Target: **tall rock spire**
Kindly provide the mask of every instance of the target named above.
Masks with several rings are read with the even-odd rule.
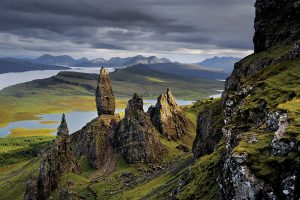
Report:
[[[95,93],[96,99],[96,104],[99,116],[105,114],[110,115],[114,115],[115,109],[115,99],[112,88],[110,78],[107,71],[102,67],[100,71],[99,80],[98,78],[97,88]]]
[[[59,127],[58,128],[57,136],[63,137],[64,136],[68,136],[69,134],[69,132],[65,117],[65,113],[64,115],[63,113],[61,123]]]

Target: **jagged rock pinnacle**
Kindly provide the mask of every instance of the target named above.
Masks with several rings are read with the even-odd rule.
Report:
[[[188,125],[188,121],[180,107],[177,105],[176,100],[172,93],[170,89],[168,87],[167,91],[159,96],[158,99],[156,106],[151,106],[148,111],[148,113],[150,117],[152,122],[159,132],[165,137],[172,140],[176,140],[181,138],[182,136],[187,134]]]
[[[114,115],[115,109],[115,98],[113,92],[109,75],[107,71],[107,70],[102,67],[100,71],[100,74],[98,79],[97,88],[95,93],[96,99],[96,104],[99,116],[103,114]]]
[[[65,136],[69,135],[69,132],[65,116],[65,114],[63,114],[62,117],[61,123],[59,127],[58,128],[57,136]]]

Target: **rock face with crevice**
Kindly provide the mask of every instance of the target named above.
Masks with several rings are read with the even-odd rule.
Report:
[[[132,99],[128,103],[127,107],[125,111],[125,117],[120,123],[116,131],[115,138],[117,146],[127,163],[153,163],[161,161],[164,150],[163,146],[159,140],[159,134],[151,122],[149,116],[144,112],[143,107],[143,100],[136,94],[134,94]]]
[[[102,67],[100,71],[100,75],[99,76],[96,90],[95,94],[96,98],[96,103],[98,114],[99,116],[103,114],[114,115],[115,109],[115,98],[113,92],[109,75],[107,70],[106,70]]]
[[[63,174],[68,172],[79,173],[79,167],[78,163],[74,159],[70,143],[70,139],[69,132],[65,118],[65,115],[63,115],[61,123],[58,129],[57,136],[51,149],[45,155],[40,166],[40,170],[36,184],[33,179],[28,182],[27,190],[24,198],[35,200],[34,199],[42,200],[46,199],[50,196],[51,192],[59,186],[60,178]]]
[[[183,136],[188,134],[188,128],[189,124],[187,119],[184,113],[178,105],[170,89],[167,89],[167,92],[162,94],[158,97],[157,103],[155,106],[151,106],[148,111],[148,113],[150,117],[153,124],[156,128],[162,135],[163,136],[170,140],[174,140],[175,141],[183,137]]]

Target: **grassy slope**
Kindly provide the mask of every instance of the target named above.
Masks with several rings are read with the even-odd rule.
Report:
[[[276,64],[270,65],[253,77],[244,78],[243,81],[245,85],[251,85],[255,87],[255,93],[247,98],[246,104],[242,107],[245,111],[247,110],[257,112],[262,101],[266,102],[268,111],[272,113],[273,111],[287,112],[290,120],[289,128],[286,131],[286,139],[295,141],[295,146],[300,146],[300,72],[300,58],[294,60],[284,60]],[[294,152],[289,153],[287,156],[272,156],[270,152],[271,146],[271,142],[274,136],[274,132],[264,130],[265,125],[242,134],[240,143],[234,150],[235,153],[242,154],[247,153],[248,155],[247,164],[252,170],[256,176],[271,183],[274,185],[280,181],[281,171],[300,167],[300,157]],[[289,49],[289,46],[277,46],[265,52],[248,57],[243,61],[248,62],[255,62],[256,59],[266,57],[278,57],[286,55]],[[255,136],[258,140],[256,144],[251,144],[246,141]]]
[[[300,57],[296,60],[284,60],[277,64],[270,65],[256,75],[251,77],[242,78],[244,85],[250,85],[255,87],[255,93],[249,96],[243,108],[246,112],[247,108],[256,112],[259,107],[261,101],[267,102],[267,109],[271,112],[276,111],[287,112],[290,120],[290,125],[286,132],[287,138],[296,141],[296,146],[300,144],[300,68]],[[248,157],[246,163],[251,169],[256,176],[269,182],[275,184],[280,178],[281,173],[283,169],[300,168],[300,158],[298,153],[292,152],[287,156],[271,156],[270,149],[271,142],[274,136],[274,132],[267,132],[263,126],[260,128],[255,128],[248,132],[244,133],[240,136],[240,142],[234,150],[235,153],[242,154],[247,153]],[[197,160],[195,165],[192,169],[191,180],[183,189],[181,193],[177,196],[180,199],[218,199],[218,188],[216,180],[219,172],[220,162],[222,159],[222,154],[224,147],[221,142],[220,146],[212,154],[203,156]],[[291,46],[277,46],[267,51],[249,56],[241,61],[245,64],[254,63],[260,59],[281,57],[287,54]],[[190,112],[193,112],[193,107],[199,110],[203,109],[203,102],[199,102],[190,109]],[[255,136],[259,141],[253,145],[246,141]],[[237,126],[244,126],[238,122]]]

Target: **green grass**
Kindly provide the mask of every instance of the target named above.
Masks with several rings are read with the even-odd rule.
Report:
[[[12,129],[10,135],[9,133],[8,137],[23,137],[40,136],[53,136],[53,132],[56,132],[56,129],[34,129],[18,128],[14,128],[16,129]]]
[[[0,166],[17,163],[26,160],[30,159],[37,156],[38,152],[42,149],[50,145],[55,137],[56,136],[40,137],[37,136],[33,137],[14,137],[0,138]]]
[[[152,77],[147,77],[148,80],[156,83],[165,83],[166,81],[156,78]]]
[[[24,199],[24,196],[26,188],[26,183],[29,177],[32,176],[37,176],[38,174],[40,164],[40,160],[38,159],[33,159],[29,161],[24,161],[15,165],[10,165],[15,169],[7,171],[6,172],[6,173],[0,176],[0,188],[1,186],[0,195],[0,199],[6,200],[11,199],[20,200]],[[0,165],[0,171],[1,171],[6,168],[7,168],[7,166],[1,167]]]
[[[220,172],[220,167],[225,150],[225,145],[221,142],[219,146],[212,154],[203,156],[197,160],[195,164],[192,168],[191,173],[189,176],[189,183],[185,186],[184,186],[182,190],[177,197],[179,199],[197,199],[210,200],[219,199],[218,193],[219,187],[217,180],[218,176]]]

